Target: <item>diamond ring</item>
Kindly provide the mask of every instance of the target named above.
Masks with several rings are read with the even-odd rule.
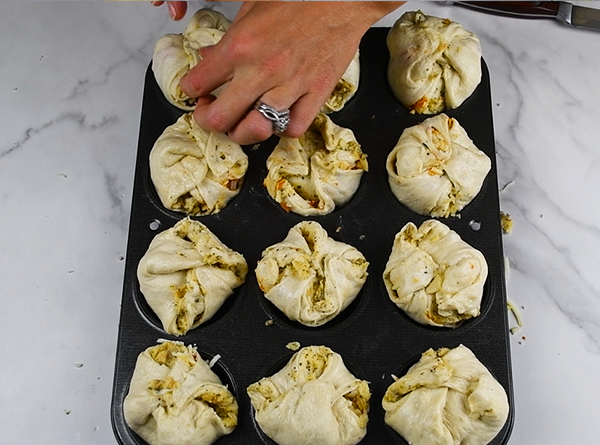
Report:
[[[262,114],[266,118],[272,122],[273,128],[273,133],[278,134],[283,133],[287,128],[290,122],[290,113],[289,109],[278,110],[260,101],[257,101],[254,108]]]

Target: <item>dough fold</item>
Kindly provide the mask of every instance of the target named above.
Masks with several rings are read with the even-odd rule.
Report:
[[[152,69],[157,83],[167,100],[173,105],[183,110],[190,111],[194,109],[196,101],[183,93],[179,85],[181,80],[191,68],[197,65],[201,59],[199,49],[214,45],[219,42],[232,23],[225,16],[218,12],[210,9],[200,9],[193,16],[182,34],[168,34],[161,37],[155,45],[152,63]],[[212,93],[218,95],[219,89]]]
[[[383,278],[390,299],[417,322],[434,326],[455,327],[459,325],[465,320],[479,315],[482,296],[488,273],[487,263],[482,253],[462,240],[459,235],[444,224],[436,220],[427,220],[418,228],[411,222],[405,225],[395,238],[392,250],[384,271]]]
[[[299,138],[282,138],[268,158],[267,163],[268,172],[264,183],[271,197],[280,204],[283,209],[305,216],[330,214],[337,206],[345,205],[354,195],[358,189],[363,172],[368,170],[367,156],[363,152],[352,131],[334,124],[327,115],[320,113],[303,136]]]
[[[138,356],[128,392],[123,405],[125,420],[129,427],[150,445],[210,445],[220,437],[231,433],[237,425],[238,405],[234,396],[222,383],[219,378],[201,358],[195,347],[187,346],[180,342],[164,341],[158,345],[148,348]]]
[[[456,119],[441,114],[427,119],[421,123],[405,129],[387,158],[386,166],[390,188],[398,200],[416,213],[436,217],[454,216],[468,204],[478,194],[491,167],[491,160],[484,152],[477,148],[464,129]]]
[[[403,14],[392,27],[387,37],[387,44],[390,54],[387,74],[389,83],[393,92],[400,102],[413,112],[424,114],[435,114],[458,107],[472,94],[481,81],[481,48],[479,38],[474,34],[464,29],[462,25],[450,20],[425,15],[420,11],[410,11]]]
[[[266,249],[256,267],[257,281],[266,298],[270,301],[290,319],[311,327],[320,326],[331,320],[350,305],[362,288],[367,277],[368,263],[362,253],[352,246],[332,239],[318,222],[304,221],[291,228],[284,240]]]
[[[247,389],[255,414],[255,418],[263,432],[280,445],[304,445],[308,444],[331,445],[354,445],[361,441],[367,430],[369,404],[371,395],[368,383],[355,377],[346,367],[341,356],[325,346],[308,346],[295,353],[284,368],[270,377],[266,377],[250,385]]]
[[[323,107],[320,112],[329,113],[340,111],[346,104],[356,93],[359,87],[360,75],[360,51],[358,50],[352,60]]]
[[[152,148],[149,159],[151,179],[162,203],[166,208],[192,215],[205,215],[218,213],[240,192],[248,166],[248,157],[239,145],[230,140],[226,134],[207,131],[198,126],[194,120],[192,113],[185,113],[174,124],[166,128]]]
[[[197,221],[187,218],[180,221],[173,227],[155,236],[138,266],[137,273],[140,289],[148,304],[160,319],[166,332],[179,336],[209,320],[238,286],[244,283],[247,273],[247,264],[243,256],[224,245],[206,226]]]
[[[508,418],[509,410],[508,398],[505,391],[488,370],[467,347],[461,345],[453,349],[444,348],[436,350],[430,349],[423,354],[419,362],[410,368],[406,374],[389,386],[382,401],[382,405],[385,411],[385,422],[400,434],[410,445],[484,445],[490,442],[502,428]]]

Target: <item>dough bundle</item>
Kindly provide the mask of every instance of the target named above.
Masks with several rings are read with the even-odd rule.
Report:
[[[217,44],[232,24],[225,16],[218,12],[210,9],[201,9],[195,13],[182,34],[168,34],[163,36],[156,42],[153,56],[152,67],[155,78],[166,99],[175,106],[184,110],[189,111],[194,109],[196,101],[183,93],[179,85],[181,80],[190,69],[197,65],[201,59],[199,49]],[[217,90],[212,94],[218,94]]]
[[[315,118],[312,124],[301,138],[282,138],[268,158],[267,163],[268,172],[264,182],[270,196],[286,210],[305,216],[330,214],[337,206],[344,205],[353,197],[359,186],[363,172],[368,170],[367,156],[363,152],[352,131],[334,124],[327,115],[320,113]]]
[[[166,128],[152,148],[149,161],[151,178],[162,204],[169,209],[193,215],[205,215],[217,213],[227,205],[240,191],[248,166],[248,158],[240,146],[232,141],[226,134],[206,131],[196,124],[191,113],[182,115],[174,124]]]
[[[411,222],[405,225],[395,238],[391,254],[386,265],[383,278],[390,299],[417,322],[434,326],[455,327],[465,320],[479,315],[482,296],[488,273],[487,263],[482,253],[462,240],[459,235],[444,224],[436,220],[427,220],[418,228]]]
[[[508,399],[505,390],[494,378],[489,371],[466,346],[461,345],[453,349],[444,348],[437,350],[430,349],[423,354],[419,362],[409,369],[406,375],[397,380],[387,389],[382,402],[385,412],[385,422],[400,434],[410,445],[484,445],[490,442],[498,433],[506,422],[509,411]]]
[[[397,143],[388,156],[386,165],[390,187],[397,199],[416,213],[437,217],[454,216],[468,204],[480,191],[484,180],[491,168],[491,160],[484,152],[477,148],[456,119],[450,118],[443,113],[404,130]]]
[[[295,353],[285,367],[274,375],[262,379],[248,387],[247,391],[255,412],[255,418],[263,432],[280,445],[354,445],[361,441],[367,429],[369,404],[371,395],[368,383],[357,378],[348,371],[341,356],[325,346],[308,346]]]
[[[128,426],[150,445],[169,445],[174,444],[197,445],[209,445],[222,436],[231,433],[237,425],[238,405],[234,396],[222,383],[219,378],[201,358],[196,348],[172,341],[164,341],[158,345],[148,348],[138,356],[127,396],[124,401],[124,417]]]
[[[368,263],[362,253],[352,246],[332,239],[318,222],[304,221],[291,228],[283,241],[269,247],[262,253],[262,257],[256,268],[257,281],[266,298],[270,301],[290,319],[312,327],[323,325],[335,317],[349,305],[356,298],[367,278]]]
[[[387,36],[387,44],[390,54],[388,69],[388,80],[392,90],[400,102],[413,112],[424,114],[436,114],[443,111],[456,108],[473,93],[481,80],[481,47],[478,37],[465,29],[459,24],[450,20],[425,15],[420,11],[411,11],[403,14],[396,22]]]
[[[138,266],[137,273],[140,289],[149,305],[161,321],[166,332],[175,335],[182,335],[210,319],[237,287],[244,283],[247,273],[247,264],[243,256],[227,247],[202,223],[187,218],[180,221],[173,227],[155,236]]]

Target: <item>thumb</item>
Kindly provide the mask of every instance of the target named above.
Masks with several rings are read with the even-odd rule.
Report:
[[[173,20],[181,20],[185,15],[187,11],[187,1],[167,1],[167,5],[169,12],[169,14]]]

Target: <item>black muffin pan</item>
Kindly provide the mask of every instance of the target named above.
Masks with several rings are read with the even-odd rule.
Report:
[[[193,218],[202,222],[229,247],[243,254],[249,266],[246,282],[235,290],[218,313],[208,322],[180,337],[168,335],[140,292],[136,274],[138,264],[155,235],[171,227],[187,215],[165,209],[158,198],[149,175],[149,153],[159,135],[183,113],[165,100],[149,67],[145,80],[125,269],[111,412],[114,432],[120,444],[145,444],[124,422],[123,404],[138,355],[161,339],[172,339],[195,345],[204,359],[221,356],[213,368],[232,391],[239,403],[238,425],[233,433],[218,440],[221,445],[274,444],[257,426],[246,390],[248,385],[279,370],[294,353],[285,346],[298,341],[301,346],[324,345],[341,354],[347,366],[356,376],[369,382],[372,394],[367,435],[361,445],[407,444],[405,440],[385,424],[381,401],[387,388],[393,381],[392,374],[400,376],[429,348],[454,347],[463,344],[469,347],[507,391],[511,411],[507,422],[491,444],[498,445],[507,443],[512,428],[514,408],[509,336],[489,72],[484,61],[482,81],[472,95],[458,108],[445,113],[457,119],[477,146],[491,158],[492,166],[477,197],[455,217],[439,219],[485,255],[489,269],[480,315],[453,329],[427,326],[416,323],[392,303],[387,294],[382,276],[396,234],[408,221],[419,225],[428,218],[411,211],[396,199],[389,188],[385,161],[404,129],[421,122],[430,116],[412,114],[395,99],[388,85],[386,74],[389,55],[386,44],[387,28],[371,28],[363,38],[360,49],[361,78],[358,91],[342,111],[329,115],[336,124],[352,129],[368,158],[369,167],[356,194],[348,204],[325,216],[307,218],[293,213],[286,213],[268,194],[262,182],[266,174],[266,159],[278,141],[276,136],[256,146],[243,147],[249,158],[248,172],[240,193],[218,214]],[[368,279],[356,300],[335,319],[321,327],[310,328],[289,320],[265,298],[258,286],[254,270],[264,248],[283,240],[290,228],[303,220],[317,220],[333,238],[356,247],[369,260]]]

